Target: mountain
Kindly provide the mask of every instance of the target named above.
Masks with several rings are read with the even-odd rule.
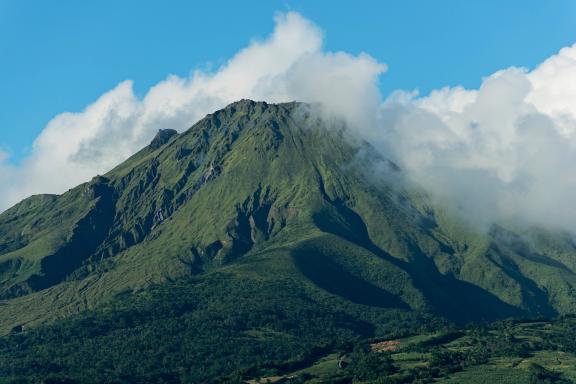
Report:
[[[36,329],[51,334],[86,332],[118,350],[129,348],[119,340],[130,340],[130,348],[146,351],[144,340],[135,341],[135,328],[167,339],[196,329],[194,340],[205,340],[200,355],[218,362],[218,350],[208,348],[210,336],[226,334],[237,356],[233,367],[213,369],[230,373],[252,361],[243,354],[260,355],[263,363],[297,360],[333,345],[342,345],[363,337],[375,337],[415,328],[446,322],[462,323],[514,317],[549,317],[576,312],[576,246],[568,234],[540,229],[495,225],[487,232],[480,232],[433,203],[423,191],[407,188],[402,181],[402,170],[379,154],[368,144],[351,136],[343,124],[318,119],[313,106],[300,103],[269,104],[244,99],[205,117],[183,133],[161,129],[150,144],[108,173],[59,195],[40,195],[30,197],[0,215],[0,332],[32,334],[47,342]],[[97,352],[72,341],[67,347],[93,357]],[[207,365],[205,377],[215,377]],[[274,348],[280,338],[283,352]]]

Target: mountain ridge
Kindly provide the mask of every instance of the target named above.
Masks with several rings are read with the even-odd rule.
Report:
[[[395,177],[374,178],[366,153],[376,153],[367,143],[351,138],[342,122],[330,127],[315,113],[313,106],[295,102],[279,104],[241,100],[205,117],[183,133],[161,129],[149,145],[109,172],[60,195],[36,195],[0,214],[0,328],[4,333],[19,325],[33,326],[106,304],[118,295],[193,276],[227,273],[263,277],[271,271],[296,281],[315,293],[357,306],[430,313],[456,321],[482,320],[514,316],[547,316],[574,312],[576,275],[570,261],[576,249],[562,234],[538,232],[543,240],[532,244],[524,240],[524,234],[497,227],[487,234],[474,232],[438,207],[420,191],[408,189]],[[403,172],[386,159],[378,158],[394,174]]]

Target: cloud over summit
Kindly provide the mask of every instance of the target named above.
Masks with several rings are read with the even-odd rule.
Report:
[[[320,29],[297,13],[279,13],[275,18],[276,25],[272,34],[264,41],[255,41],[240,51],[223,66],[213,73],[196,70],[187,78],[170,76],[149,89],[142,99],[135,96],[131,80],[124,81],[78,113],[62,113],[51,120],[33,144],[32,153],[18,166],[11,166],[0,157],[0,209],[6,208],[26,196],[38,193],[58,193],[89,179],[97,173],[103,174],[148,143],[160,128],[170,128],[182,131],[207,114],[241,98],[279,102],[296,100],[315,101],[330,98],[328,105],[338,108],[349,108],[350,116],[377,93],[376,79],[385,68],[367,55],[354,56],[343,52],[329,53],[322,51],[323,35]]]
[[[142,98],[135,96],[130,80],[122,82],[80,112],[59,114],[49,123],[35,141],[30,155],[19,165],[11,165],[0,152],[0,209],[6,208],[26,196],[37,193],[59,193],[98,174],[104,173],[149,142],[159,128],[170,128],[182,131],[206,114],[242,98],[280,102],[296,100],[321,103],[327,112],[346,119],[352,131],[398,163],[405,172],[407,179],[424,187],[440,202],[458,206],[465,215],[486,223],[496,220],[517,220],[535,225],[556,226],[576,232],[576,205],[572,200],[576,185],[576,46],[564,48],[531,71],[523,68],[506,68],[485,78],[478,90],[447,86],[422,97],[413,92],[397,91],[385,99],[378,89],[378,82],[387,67],[367,54],[352,55],[345,52],[326,52],[323,48],[323,32],[316,26],[296,12],[277,14],[275,29],[266,40],[252,42],[214,72],[194,71],[187,77],[170,76],[149,89]]]

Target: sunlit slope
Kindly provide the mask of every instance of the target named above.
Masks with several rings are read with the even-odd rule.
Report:
[[[327,128],[309,112],[309,107],[300,103],[268,104],[243,100],[207,116],[181,135],[169,130],[160,131],[152,143],[106,175],[100,176],[59,196],[33,196],[0,215],[0,329],[5,331],[18,324],[34,324],[105,303],[118,295],[186,277],[224,273],[266,280],[290,278],[307,289],[312,299],[332,297],[340,303],[383,310],[426,311],[463,321],[520,315],[550,315],[575,311],[576,251],[569,235],[532,230],[529,235],[496,226],[488,233],[479,233],[432,206],[422,192],[405,190],[399,181],[403,172],[376,155],[369,145],[349,138],[342,126]],[[373,161],[388,169],[385,176],[374,176]]]

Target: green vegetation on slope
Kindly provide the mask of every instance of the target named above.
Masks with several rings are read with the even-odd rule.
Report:
[[[572,383],[576,379],[574,333],[576,321],[573,317],[558,319],[552,322],[496,322],[489,326],[469,326],[463,329],[447,328],[437,332],[384,341],[364,341],[344,352],[327,354],[308,367],[288,372],[268,370],[268,375],[249,380],[250,383],[266,382],[267,378],[275,377],[280,382],[303,383],[378,383],[397,384],[401,383],[516,384]]]
[[[25,331],[16,330],[13,335],[0,339],[0,383],[100,383],[104,382],[155,383],[262,382],[271,377],[294,383],[349,383],[491,383],[569,383],[576,378],[576,320],[571,316],[548,322],[498,322],[491,325],[475,325],[459,329],[429,316],[417,316],[413,311],[389,311],[326,301],[320,296],[311,295],[298,281],[250,278],[231,271],[159,286],[134,295],[119,297],[114,305],[77,315],[53,325]]]
[[[73,317],[50,326],[17,333],[0,340],[0,382],[36,382],[49,378],[83,383],[126,382],[132,383],[187,382],[201,383],[221,377],[240,377],[253,375],[262,370],[272,369],[293,370],[303,366],[332,350],[345,350],[354,343],[377,334],[395,337],[402,336],[400,332],[415,331],[442,323],[404,311],[365,310],[360,306],[324,302],[318,297],[311,296],[299,282],[283,279],[257,279],[228,272],[163,285],[141,293],[120,298],[114,305]]]
[[[121,380],[122,371],[133,381],[202,380],[281,364],[303,364],[319,353],[345,347],[367,338],[415,332],[419,322],[426,328],[444,319],[460,324],[514,317],[551,317],[576,311],[576,248],[570,236],[562,233],[497,225],[481,234],[432,203],[423,192],[405,187],[400,170],[365,143],[350,138],[343,124],[332,122],[328,128],[310,106],[298,103],[270,104],[243,100],[207,116],[182,134],[162,129],[151,144],[106,174],[58,196],[33,196],[0,215],[0,334],[24,330],[0,342],[5,377],[37,379],[47,374],[84,380]],[[86,356],[99,356],[101,367],[93,368]],[[123,359],[121,351],[131,351],[137,360]],[[95,351],[110,345],[106,359]]]

